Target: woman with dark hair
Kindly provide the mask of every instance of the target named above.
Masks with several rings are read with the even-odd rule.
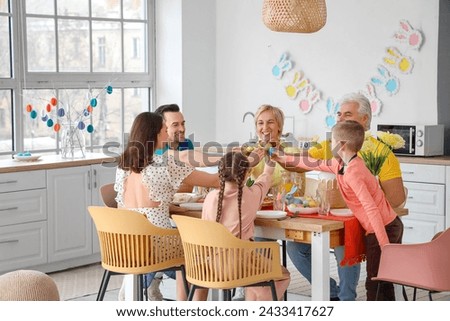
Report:
[[[269,160],[265,165],[263,172],[251,187],[246,186],[246,182],[248,178],[251,165],[249,159],[240,152],[229,152],[223,156],[219,164],[220,189],[211,191],[205,199],[202,212],[202,219],[213,220],[224,225],[235,236],[245,240],[252,240],[254,235],[254,221],[256,217],[256,213],[259,209],[272,183],[272,175],[276,164]],[[271,300],[271,293],[269,288],[249,287],[246,290],[246,300]],[[276,283],[278,297],[282,297],[290,282],[289,272],[285,269],[282,271],[286,278]],[[265,152],[263,149],[257,149],[254,153],[259,159],[263,157]],[[207,290],[203,291],[204,298],[206,298]]]
[[[161,115],[150,112],[143,112],[137,116],[132,125],[128,143],[121,156],[116,174],[115,188],[117,195],[116,200],[119,208],[125,208],[139,212],[145,215],[152,224],[164,228],[173,228],[170,220],[169,205],[182,182],[192,185],[210,187],[219,187],[218,174],[210,174],[199,171],[183,162],[176,159],[173,153],[168,151],[160,155],[155,154],[155,149],[161,149],[167,141],[167,128]],[[177,291],[177,299],[181,300],[185,298],[181,277],[176,280],[181,291]],[[157,291],[156,299],[162,299],[161,294]],[[152,296],[152,288],[149,295]],[[149,276],[153,278],[153,273]]]

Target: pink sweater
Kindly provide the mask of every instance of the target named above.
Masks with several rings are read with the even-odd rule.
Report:
[[[259,209],[270,187],[271,188],[273,168],[266,167],[263,174],[259,177],[251,187],[244,186],[243,191],[241,208],[242,230],[242,239],[247,240],[253,238],[254,234],[254,221],[256,217],[256,213]],[[236,184],[230,182],[226,182],[223,200],[221,220],[220,223],[224,225],[231,233],[237,237],[239,236],[239,220],[238,203],[237,199],[238,189]],[[219,190],[212,190],[206,197],[203,205],[202,214],[203,219],[215,221],[216,219],[218,200],[219,194]]]
[[[375,233],[380,246],[388,245],[389,241],[385,228],[385,226],[393,221],[397,215],[387,200],[376,178],[370,172],[361,158],[357,157],[351,160],[345,168],[345,172],[343,175],[338,173],[339,169],[342,167],[336,159],[325,161],[319,161],[314,158],[286,156],[287,162],[297,161],[297,167],[313,170],[319,170],[336,174],[338,185],[342,195],[348,207],[353,213],[367,233]]]

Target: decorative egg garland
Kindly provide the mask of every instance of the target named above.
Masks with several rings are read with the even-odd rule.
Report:
[[[113,87],[109,85],[101,90],[96,96],[89,99],[89,105],[77,116],[75,120],[71,120],[71,115],[66,110],[67,108],[62,104],[62,106],[58,106],[60,103],[56,97],[51,97],[45,108],[41,110],[41,121],[46,123],[46,127],[53,128],[54,132],[59,132],[61,129],[61,119],[65,118],[68,123],[76,124],[76,128],[81,131],[85,129],[89,133],[93,133],[95,129],[92,124],[86,125],[85,120],[93,113],[94,109],[98,104],[98,96],[104,91],[108,94],[113,94]],[[29,114],[31,119],[37,119],[38,113],[37,109],[34,108],[32,104],[28,103],[25,108]]]
[[[399,78],[392,74],[385,66],[392,68],[402,74],[406,75],[411,73],[414,66],[414,62],[413,58],[403,55],[396,47],[390,47],[386,48],[386,55],[383,59],[384,65],[380,64],[377,67],[378,74],[370,78],[370,81],[366,83],[365,89],[359,91],[369,99],[371,105],[372,113],[375,117],[380,114],[383,103],[377,96],[376,91],[374,86],[381,88],[390,96],[397,94],[400,88],[400,82]],[[297,70],[294,74],[291,83],[284,87],[285,92],[288,97],[293,100],[300,98],[298,107],[304,114],[308,114],[318,102],[322,100],[320,91],[306,78],[301,70]],[[419,51],[423,43],[424,36],[421,30],[414,29],[407,20],[399,20],[400,28],[394,35],[394,39],[399,42],[404,43],[411,49]],[[281,54],[278,62],[271,68],[272,76],[279,80],[283,78],[284,74],[292,69],[295,64],[294,61],[289,59],[289,54],[285,52]],[[328,129],[332,127],[336,124],[335,115],[339,108],[339,103],[335,103],[334,99],[329,97],[326,102],[327,115],[325,117],[325,123]]]

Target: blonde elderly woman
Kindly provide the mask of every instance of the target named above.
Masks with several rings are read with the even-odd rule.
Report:
[[[268,150],[270,147],[274,147],[278,150],[283,150],[284,148],[281,138],[284,124],[284,113],[280,108],[265,104],[259,107],[255,114],[255,121],[256,133],[259,139],[258,145]],[[285,183],[284,179],[292,174],[287,171],[276,162],[274,173],[273,171],[271,187],[277,189],[284,188],[283,184]],[[251,169],[251,178],[253,181],[263,174],[265,161],[263,158],[258,164]],[[301,180],[301,185],[298,192],[302,196],[305,189],[305,173],[292,173],[295,175]],[[244,289],[238,288],[232,300],[244,300]]]
[[[255,115],[255,121],[256,133],[259,139],[259,145],[265,148],[275,147],[278,150],[283,150],[285,147],[281,141],[281,137],[284,124],[284,113],[280,108],[265,104],[258,108]],[[283,183],[283,178],[289,173],[277,163],[272,179],[272,187],[280,187]],[[251,170],[251,178],[255,179],[263,173],[264,167],[264,160],[262,160]],[[305,177],[304,173],[299,173],[302,182],[301,184],[299,193],[303,194],[305,186]]]

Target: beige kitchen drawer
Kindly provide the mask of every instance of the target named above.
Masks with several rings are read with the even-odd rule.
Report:
[[[47,263],[47,221],[37,222],[13,225],[5,227],[0,227],[0,271],[4,272],[20,268],[22,269],[33,266]]]
[[[46,189],[37,189],[33,190],[5,193],[0,193],[0,226],[46,220],[47,214]]]
[[[412,164],[406,163],[401,163],[402,178],[404,182],[417,182],[432,183],[445,184],[445,166],[437,165]]]
[[[404,226],[404,230],[403,239],[402,243],[408,244],[415,243],[422,243],[430,241],[437,232],[444,230],[444,217],[433,216],[423,215],[416,215],[410,218],[409,215],[401,218],[403,222]]]
[[[19,191],[26,190],[42,188],[46,187],[46,170],[37,170],[35,171],[22,172],[10,173],[6,173],[0,174],[0,193]]]

